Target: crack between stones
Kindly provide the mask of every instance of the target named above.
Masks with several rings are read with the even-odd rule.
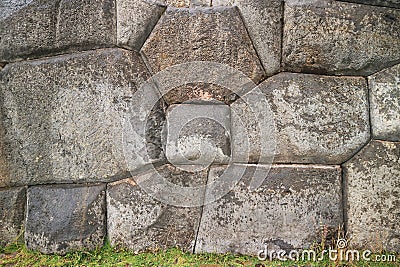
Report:
[[[351,4],[356,4],[364,6],[368,6],[377,7],[387,8],[396,10],[400,10],[400,8],[391,6],[380,5],[372,4],[363,3],[359,2],[355,2],[343,0],[336,0],[339,2]]]
[[[285,19],[285,2],[286,1],[282,0],[281,5],[281,35],[280,52],[280,72],[282,72],[284,71],[283,62],[283,52],[284,44],[283,46],[284,41],[284,37]]]

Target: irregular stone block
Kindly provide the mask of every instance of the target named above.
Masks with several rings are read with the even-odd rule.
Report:
[[[136,252],[161,248],[169,248],[173,246],[177,246],[186,251],[193,251],[197,231],[201,215],[201,207],[190,208],[173,206],[156,200],[136,184],[135,180],[144,178],[147,174],[141,174],[141,175],[128,179],[109,184],[107,190],[107,196],[108,236],[112,246],[123,247],[128,248]],[[178,168],[171,165],[165,165],[151,172],[150,177],[154,172],[158,172],[167,180],[175,184],[183,186],[193,186],[204,185],[207,180],[207,170],[191,172],[182,171]]]
[[[24,223],[25,215],[26,190],[23,186],[18,188],[4,189],[0,189],[0,246],[5,246],[9,243],[15,241],[22,232]]]
[[[58,7],[57,22],[55,29],[55,33],[57,49],[64,50],[70,48],[80,47],[78,50],[91,49],[101,47],[113,46],[116,42],[116,35],[115,37],[116,28],[115,1],[109,0],[61,0]]]
[[[276,131],[275,135],[277,148],[274,162],[281,163],[303,163],[340,164],[348,159],[369,140],[369,117],[366,80],[362,78],[350,77],[334,77],[305,74],[281,73],[266,80],[258,87],[265,95],[274,116]],[[237,119],[245,118],[247,128],[251,128],[258,123],[246,119],[247,113],[243,112]],[[241,141],[234,132],[232,139],[234,152],[240,153],[240,149],[235,148]],[[258,158],[260,152],[250,147],[250,158]],[[232,128],[240,132],[242,128],[237,128],[238,123],[234,121]],[[238,109],[234,103],[232,109]],[[250,144],[254,143],[250,135]]]
[[[119,0],[116,2],[117,6],[117,31],[118,45],[134,49],[138,52],[148,36],[162,14],[164,12],[166,7],[159,4],[141,0]]]
[[[167,112],[167,133],[166,156],[169,161],[174,164],[196,164],[208,166],[213,163],[228,163],[230,154],[230,108],[225,105],[204,105],[183,104],[170,106]]]
[[[196,245],[195,252],[212,252],[223,253],[230,252],[251,255],[255,255],[267,246],[269,250],[276,249],[287,250],[305,248],[316,242],[320,241],[322,234],[320,230],[321,225],[328,229],[327,237],[328,241],[342,221],[341,184],[341,170],[339,166],[274,165],[260,187],[250,193],[248,186],[255,170],[254,165],[234,165],[239,174],[239,168],[246,168],[244,174],[241,179],[229,193],[215,202],[204,206]],[[210,168],[209,182],[220,178],[225,169],[223,166]],[[257,168],[269,168],[259,164]]]
[[[106,186],[101,184],[85,186],[71,185],[60,185],[36,186],[28,188],[27,199],[27,214],[25,236],[25,241],[28,248],[34,250],[38,250],[43,253],[47,254],[51,253],[64,254],[68,252],[83,249],[92,250],[103,245],[106,230],[105,221],[105,192]]]
[[[160,143],[161,143],[160,124],[163,119],[163,111],[158,109],[148,118],[142,118],[144,110],[148,109],[148,100],[157,99],[158,93],[150,87],[140,91],[141,95],[136,95],[141,84],[148,76],[145,66],[137,53],[118,49],[106,49],[34,61],[10,64],[2,71],[0,79],[0,91],[3,109],[3,125],[5,129],[4,143],[10,175],[9,179],[0,181],[0,185],[57,183],[103,181],[107,181],[126,175],[128,171],[133,171],[162,158]],[[133,128],[127,131],[126,121],[130,121]],[[129,140],[124,140],[124,134],[130,134]],[[149,141],[147,146],[144,138]]]
[[[297,72],[308,72],[347,75],[368,75],[387,67],[400,62],[400,22],[400,10],[381,7],[362,5],[329,0],[309,1],[290,0],[285,2],[285,15],[283,43],[283,67],[287,70]]]
[[[393,141],[400,141],[400,65],[395,66],[370,76],[369,78],[371,114],[372,133],[375,138]]]
[[[279,0],[212,0],[212,6],[227,6],[234,5],[238,7],[242,16],[245,25],[267,75],[270,76],[278,72],[280,68],[281,54],[282,18],[283,1]]]
[[[363,4],[370,5],[383,6],[396,8],[400,8],[400,1],[398,0],[339,0],[345,2],[350,2]]]
[[[161,18],[145,43],[141,50],[147,59],[149,65],[154,73],[164,70],[173,65],[194,61],[211,61],[224,64],[244,73],[257,83],[264,77],[264,71],[251,42],[237,8],[228,7],[188,9],[176,8],[169,7]],[[180,86],[165,96],[167,104],[176,103],[180,103],[188,100],[187,91],[192,95],[206,95],[208,99],[224,100],[224,97],[229,96],[233,93],[227,88],[215,86],[210,86],[206,87],[202,84],[194,85],[189,89],[185,89],[185,86]],[[201,72],[201,70],[189,69],[194,73]]]
[[[350,246],[358,248],[366,248],[375,251],[387,251],[400,252],[400,179],[400,143],[380,141],[371,141],[368,146],[364,148],[355,156],[343,166],[347,197],[347,229],[350,239]]]

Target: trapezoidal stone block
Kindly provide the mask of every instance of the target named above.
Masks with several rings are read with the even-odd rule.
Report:
[[[228,163],[230,158],[230,108],[226,105],[206,105],[183,104],[179,105],[173,105],[168,108],[166,116],[167,128],[166,156],[170,163],[179,165],[184,164],[192,165],[197,164],[207,166],[214,163]]]
[[[102,246],[106,232],[105,217],[105,192],[106,186],[100,184],[87,186],[77,185],[57,185],[39,186],[29,187],[27,195],[27,213],[25,235],[25,241],[28,248],[34,250],[38,250],[43,253],[50,254],[50,253],[63,254],[72,251],[85,249],[92,250]]]
[[[239,9],[245,25],[262,64],[265,70],[267,76],[271,76],[280,70],[281,52],[282,22],[282,17],[283,1],[279,0],[271,0],[267,1],[261,0],[212,0],[212,6],[237,6]]]
[[[322,235],[320,229],[322,224],[327,231],[327,239],[337,231],[337,227],[342,224],[341,177],[341,170],[339,166],[285,165],[273,165],[260,187],[253,191],[249,190],[248,186],[255,170],[255,165],[249,165],[235,164],[233,171],[242,178],[231,191],[220,199],[210,204],[204,206],[196,245],[195,252],[210,252],[225,253],[229,252],[250,255],[256,255],[267,246],[269,250],[287,250],[307,248],[315,242],[319,242]],[[209,182],[220,178],[226,169],[222,165],[210,169]],[[263,168],[268,170],[268,166],[258,165],[257,168]],[[241,169],[245,170],[243,176]]]
[[[0,182],[0,186],[13,185],[102,181],[109,181],[126,175],[129,171],[134,171],[162,158],[160,124],[164,117],[161,105],[147,118],[141,117],[149,101],[156,103],[158,92],[153,88],[140,89],[143,82],[148,76],[147,70],[137,53],[118,49],[105,49],[33,61],[8,64],[0,75],[0,90],[3,113],[2,123],[5,130],[3,141],[6,160],[8,177],[4,177]],[[125,135],[130,135],[128,139],[124,139]]]
[[[381,7],[371,6],[328,0],[309,0],[303,1],[291,0],[285,2],[285,14],[283,42],[283,66],[285,70],[296,72],[308,72],[325,74],[348,75],[369,75],[386,67],[396,64],[400,61],[400,18],[400,10]]]
[[[370,133],[367,88],[366,79],[354,77],[333,77],[308,74],[281,73],[268,79],[257,87],[265,96],[271,110],[275,125],[275,136],[276,148],[274,162],[279,163],[304,163],[327,164],[340,164],[347,160],[361,147],[369,141]],[[250,133],[254,131],[255,125],[259,122],[248,118],[248,112],[243,112],[234,117],[232,124],[232,140],[233,154],[243,153],[241,136],[240,132],[248,128]],[[254,142],[251,135],[249,135],[251,146],[249,151],[250,159],[258,158],[260,152],[252,146]],[[232,104],[233,109],[241,111],[241,100]],[[244,127],[239,128],[240,119],[245,122]]]
[[[25,217],[26,195],[26,187],[17,187],[19,188],[0,189],[0,246],[5,246],[10,243],[17,240],[18,237],[22,234],[24,223]]]
[[[178,247],[186,251],[193,251],[195,241],[202,210],[201,206],[195,207],[178,207],[155,199],[140,187],[136,182],[141,179],[152,179],[152,175],[157,172],[167,180],[175,184],[182,186],[195,186],[204,185],[207,181],[207,169],[199,171],[184,171],[171,165],[165,165],[150,172],[141,174],[128,179],[108,184],[107,191],[107,196],[108,236],[112,246],[128,248],[136,252],[161,248]]]
[[[347,229],[350,239],[350,246],[358,248],[370,249],[373,251],[387,251],[400,252],[400,171],[400,143],[396,142],[378,141],[372,141],[350,160],[343,165],[346,192],[347,194]]]
[[[370,98],[372,133],[374,138],[392,141],[400,141],[400,64],[384,70],[373,75],[368,78],[370,90],[369,91]]]
[[[257,84],[265,74],[256,52],[248,35],[238,9],[234,7],[199,8],[193,9],[168,7],[142,48],[142,52],[154,74],[175,65],[195,61],[211,61],[226,65],[245,74]],[[232,93],[230,89],[211,84],[207,86],[196,81],[192,84],[180,86],[164,95],[167,104],[182,103],[196,96],[203,99],[215,99],[220,101],[229,102],[229,97]],[[201,73],[203,70],[187,69],[193,73]]]

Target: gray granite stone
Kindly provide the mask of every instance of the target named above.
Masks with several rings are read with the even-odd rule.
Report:
[[[147,60],[149,66],[154,73],[164,70],[173,65],[194,61],[211,61],[221,63],[240,71],[251,78],[256,83],[262,79],[265,73],[251,42],[237,8],[233,7],[201,8],[193,9],[168,7],[142,48],[142,52]],[[213,85],[205,85],[200,83],[178,87],[165,96],[167,104],[184,102],[194,96],[201,98],[216,99],[224,102],[232,93],[229,89]],[[198,70],[187,70],[194,72]]]
[[[180,105],[173,105],[168,108],[167,113],[167,129],[166,152],[166,156],[169,161],[174,164],[197,164],[207,166],[214,163],[228,163],[230,154],[230,108],[226,105],[208,105],[182,104]]]
[[[118,49],[105,49],[34,61],[10,64],[2,71],[0,79],[0,89],[3,113],[2,123],[5,129],[5,135],[3,141],[8,169],[9,177],[0,181],[0,185],[59,183],[101,181],[126,177],[128,171],[133,171],[162,158],[160,124],[163,119],[163,109],[156,109],[149,118],[140,118],[147,107],[146,100],[157,98],[157,92],[150,87],[139,95],[135,95],[141,84],[148,76],[146,68],[137,53]],[[126,131],[126,121],[131,121],[132,129]],[[129,140],[124,140],[124,134],[132,135]]]
[[[370,96],[372,133],[374,138],[392,141],[400,141],[400,64],[384,70],[373,75],[368,78],[370,90],[369,92]]]
[[[26,196],[26,187],[17,187],[19,188],[0,189],[0,246],[5,246],[13,241],[17,241],[23,230],[25,216]]]
[[[341,183],[341,170],[339,166],[288,165],[274,165],[261,186],[254,191],[249,191],[248,186],[255,169],[254,165],[234,165],[238,168],[247,168],[242,178],[230,192],[222,198],[210,204],[204,206],[196,245],[195,252],[212,252],[223,253],[230,252],[251,255],[256,255],[267,246],[269,250],[276,249],[290,250],[309,247],[315,242],[319,242],[322,236],[320,229],[321,225],[325,226],[328,231],[326,236],[329,240],[342,222]],[[210,168],[209,182],[219,178],[224,171],[224,166]],[[261,164],[258,168],[264,168]]]
[[[400,8],[400,1],[398,0],[339,0],[345,2],[350,2],[363,4],[368,5],[382,6],[387,7]]]
[[[191,208],[183,207],[178,207],[161,202],[149,195],[135,182],[149,174],[141,174],[141,175],[128,179],[109,184],[107,190],[107,198],[108,236],[112,246],[128,248],[136,252],[161,248],[178,247],[186,251],[193,251],[194,245],[202,210],[200,206]],[[175,184],[183,186],[192,186],[205,185],[207,178],[207,170],[189,172],[183,171],[178,168],[171,165],[165,165],[150,173],[158,172],[167,180]]]
[[[105,216],[105,185],[77,186],[79,185],[62,185],[52,186],[41,186],[29,187],[27,195],[27,214],[25,236],[25,241],[28,248],[33,250],[37,250],[47,254],[51,253],[64,254],[70,251],[86,249],[92,250],[103,245],[104,239],[106,233]]]
[[[201,7],[205,7],[210,6],[212,1],[210,0],[160,0],[164,3],[170,6],[181,8],[184,7],[188,8],[188,7],[192,8]]]
[[[354,157],[343,166],[347,197],[347,229],[350,240],[350,246],[358,248],[369,249],[373,251],[387,251],[400,252],[400,179],[400,142],[372,141]]]
[[[290,0],[285,2],[285,14],[283,44],[283,66],[285,70],[297,72],[308,72],[325,74],[350,75],[368,75],[400,62],[400,22],[400,10],[381,7],[371,6],[328,0]]]
[[[237,6],[239,9],[245,25],[267,75],[270,76],[279,71],[281,58],[282,17],[283,1],[279,0],[212,0],[212,6]]]
[[[117,33],[118,45],[129,48],[133,48],[134,50],[139,51],[163,12],[165,11],[166,7],[155,2],[143,0],[119,0],[116,2],[117,8]]]
[[[305,74],[281,73],[266,80],[258,87],[265,95],[273,114],[276,126],[276,140],[277,148],[274,162],[281,163],[307,163],[330,164],[340,164],[347,160],[361,147],[369,141],[370,133],[367,88],[365,79],[356,77],[335,77]]]
[[[33,0],[4,0],[0,2],[0,19],[4,19],[10,16],[14,13],[26,6],[30,4]]]

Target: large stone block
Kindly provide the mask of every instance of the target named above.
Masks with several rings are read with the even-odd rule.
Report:
[[[364,148],[354,157],[343,165],[347,197],[347,228],[350,239],[350,246],[358,248],[366,248],[376,251],[391,251],[400,252],[400,172],[400,143],[381,141],[371,141],[368,146]]]
[[[147,100],[156,101],[158,95],[155,89],[137,90],[148,76],[145,66],[136,52],[114,49],[105,49],[35,61],[10,64],[2,71],[0,79],[0,89],[3,112],[3,125],[5,129],[4,143],[9,169],[9,177],[0,181],[0,185],[59,183],[101,181],[107,181],[127,175],[127,171],[133,171],[162,158],[160,127],[163,116],[162,109],[156,109],[149,118],[142,118],[144,110],[149,109]],[[131,122],[132,129],[126,130],[127,121]],[[135,92],[141,92],[138,96]],[[129,155],[128,159],[123,155]]]
[[[174,164],[190,164],[209,165],[215,163],[228,163],[230,158],[230,108],[226,105],[206,105],[182,104],[180,105],[173,105],[168,108],[166,117],[167,125],[167,133],[166,156],[169,161]]]
[[[90,250],[94,249],[103,245],[106,230],[105,219],[105,185],[77,186],[79,185],[59,185],[57,186],[41,186],[29,187],[27,195],[27,214],[25,236],[25,241],[28,248],[34,250],[38,250],[44,253],[51,253],[64,254],[70,251],[85,249]]]
[[[187,251],[193,251],[194,245],[202,210],[201,207],[177,207],[157,200],[150,196],[135,182],[144,178],[149,179],[156,171],[168,181],[181,186],[195,186],[204,185],[207,180],[207,170],[187,172],[171,165],[165,165],[149,173],[139,175],[132,178],[108,184],[107,194],[108,236],[112,246],[129,248],[135,252],[160,248],[168,248],[175,246]]]
[[[74,51],[80,51],[119,45],[132,49],[139,50],[152,29],[158,20],[165,8],[153,1],[139,0],[135,1],[131,0],[61,0],[57,1],[47,0],[11,1],[11,3],[7,0],[0,12],[0,33],[2,37],[0,41],[0,62],[9,62],[27,58],[35,58]]]
[[[242,72],[249,77],[256,83],[260,81],[265,74],[239,13],[237,7],[198,8],[194,9],[168,7],[142,48],[142,52],[146,58],[150,67],[154,73],[164,70],[173,65],[194,61],[211,61],[220,63]],[[227,88],[215,85],[196,84],[196,83],[183,86],[179,86],[165,95],[165,99],[168,104],[184,102],[194,96],[201,98],[224,100],[233,93]],[[186,70],[193,73],[201,73],[203,70],[190,69]]]
[[[144,0],[116,0],[117,10],[117,33],[118,45],[134,49],[138,52],[148,36],[164,11],[165,11],[166,7],[157,3]]]
[[[239,176],[241,172],[239,168],[247,168],[242,178],[228,194],[215,202],[204,206],[196,245],[195,252],[211,252],[224,253],[229,252],[252,255],[256,255],[267,246],[269,250],[275,249],[282,249],[286,250],[307,248],[315,242],[319,242],[323,236],[320,230],[321,226],[329,231],[325,237],[329,240],[342,222],[341,183],[341,170],[339,166],[274,165],[260,187],[253,191],[249,191],[248,186],[255,170],[254,165],[234,165],[238,171]],[[209,176],[209,182],[220,178],[225,169],[224,167],[212,167]],[[269,168],[259,164],[257,168]]]
[[[4,189],[0,189],[0,246],[4,246],[11,242],[16,241],[18,237],[22,234],[25,216],[26,196],[26,190],[23,186],[18,188]]]
[[[212,6],[229,6],[233,5],[238,7],[242,16],[245,25],[267,75],[269,76],[274,74],[279,71],[280,67],[281,55],[282,20],[283,1],[279,0],[212,0]]]
[[[308,0],[304,1],[294,0],[285,1],[285,14],[283,44],[283,67],[287,70],[297,72],[307,72],[346,75],[368,75],[399,62],[400,58],[400,15],[400,10],[381,7],[362,5],[329,0]]]
[[[400,8],[400,1],[398,0],[339,0],[345,2],[350,2],[364,4],[369,5],[382,6],[389,7]]]
[[[382,71],[371,76],[369,78],[371,114],[372,133],[374,138],[393,141],[400,141],[400,64]]]
[[[281,73],[266,80],[258,87],[265,96],[271,109],[276,128],[274,135],[276,144],[275,163],[307,163],[330,164],[340,164],[348,159],[369,140],[368,90],[365,79],[352,77],[333,77],[308,74]],[[259,121],[253,121],[257,118],[249,118],[249,112],[242,112],[235,116],[232,125],[232,148],[235,155],[243,153],[241,131],[247,130],[252,133]],[[249,134],[250,144],[249,156],[251,162],[260,156],[260,150],[255,147],[256,142],[253,135]],[[232,105],[232,109],[240,111],[242,102],[240,100]],[[244,128],[240,126],[240,120],[244,120]]]

